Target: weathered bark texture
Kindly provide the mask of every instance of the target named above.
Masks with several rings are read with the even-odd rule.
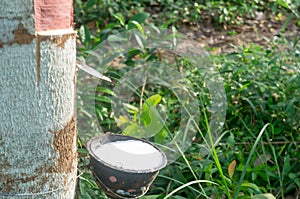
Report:
[[[77,134],[74,101],[75,97],[75,70],[76,50],[75,41],[76,34],[69,23],[65,30],[47,31],[42,32],[35,29],[34,0],[0,0],[0,7],[0,197],[11,198],[64,198],[69,199],[74,198],[77,172],[77,142],[76,138]]]

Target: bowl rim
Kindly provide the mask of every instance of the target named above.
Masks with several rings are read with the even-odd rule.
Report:
[[[165,167],[167,164],[167,158],[164,152],[159,148],[155,145],[149,141],[144,139],[126,135],[121,134],[109,133],[103,133],[92,138],[88,141],[87,145],[87,149],[89,153],[89,155],[93,157],[96,160],[100,162],[106,166],[112,169],[117,170],[123,172],[140,174],[145,173],[143,174],[149,173],[153,173],[158,171]],[[136,140],[141,141],[150,145],[160,152],[159,153],[162,155],[162,164],[159,165],[159,166],[149,169],[136,170],[132,169],[121,168],[106,162],[97,156],[92,149],[92,145],[95,141],[100,139],[104,137],[118,137],[129,138],[128,140],[133,139],[131,140]],[[114,142],[118,141],[119,140],[115,140]],[[101,145],[106,144],[106,143],[101,144],[100,142]]]

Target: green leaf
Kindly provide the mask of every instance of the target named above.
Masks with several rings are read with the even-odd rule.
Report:
[[[151,14],[144,12],[140,12],[142,13],[139,13],[130,18],[130,19],[128,23],[128,30],[132,29],[137,28],[136,25],[136,24],[140,24],[139,25],[143,23],[150,15]]]
[[[120,13],[118,13],[113,16],[119,21],[122,26],[125,26],[125,20],[122,14]]]
[[[297,175],[293,173],[289,173],[288,176],[298,187],[300,187],[300,183],[299,179]]]
[[[150,16],[150,14],[146,12],[141,12],[135,15],[129,19],[129,22],[134,21],[136,21],[141,24],[142,23]]]
[[[143,52],[139,49],[131,48],[129,48],[128,51],[127,55],[129,60],[130,59],[131,59],[135,57],[141,53]]]
[[[108,88],[102,87],[97,87],[96,90],[97,92],[101,92],[114,96],[116,96],[112,90]]]
[[[92,199],[92,198],[88,192],[86,191],[87,189],[87,183],[84,181],[80,181],[79,183],[80,195],[84,198],[88,199]]]
[[[162,98],[162,96],[158,94],[156,94],[151,96],[143,103],[142,110],[144,112],[146,112],[150,110],[148,109],[152,106],[156,107],[156,105],[158,105]]]
[[[239,92],[241,92],[247,88],[254,83],[250,81],[250,82],[247,83],[241,86],[241,88],[239,88]]]
[[[95,101],[104,102],[108,103],[112,103],[112,101],[109,97],[103,96],[96,96],[95,99]]]
[[[79,148],[77,149],[78,153],[85,154],[85,155],[89,154],[87,150],[88,149],[83,148]]]
[[[253,184],[255,183],[243,182],[245,183],[242,183],[241,187],[244,188],[250,188],[258,192],[260,192],[260,190],[257,185]]]
[[[147,196],[143,196],[139,199],[155,199],[159,198],[160,195],[145,195]]]
[[[139,111],[140,110],[136,107],[132,105],[127,103],[123,103],[123,105],[127,111],[128,112],[133,114],[137,114]]]
[[[252,198],[250,199],[276,199],[272,194],[268,193],[264,194],[260,194],[252,196]]]
[[[161,131],[164,126],[164,124],[161,117],[160,116],[159,112],[157,110],[153,105],[146,114],[142,114],[141,117],[141,119],[144,123],[144,129],[147,137],[151,137],[157,133]]]
[[[172,197],[175,199],[186,199],[186,197],[178,196],[180,195],[176,195]]]
[[[149,125],[152,119],[153,120],[158,121],[159,117],[158,119],[159,114],[157,110],[156,109],[157,104],[161,101],[162,97],[160,95],[156,94],[150,97],[143,103],[142,110],[141,119],[143,122],[145,126]],[[154,118],[151,118],[152,117]]]
[[[288,4],[285,0],[277,0],[277,3],[281,6],[287,9],[291,9],[290,8]]]
[[[115,118],[117,125],[118,126],[122,126],[120,125],[126,124],[130,122],[127,118],[121,115],[119,118]]]
[[[134,123],[128,126],[123,130],[123,134],[126,135],[138,137],[144,137],[145,134],[143,129],[136,123]]]
[[[89,0],[86,5],[86,8],[91,8],[97,3],[96,0]]]
[[[234,146],[235,144],[235,138],[233,133],[230,133],[230,135],[227,140],[227,144],[230,146]]]
[[[127,40],[127,38],[122,34],[118,34],[116,35],[110,35],[107,39],[108,42],[113,42],[111,43],[120,42],[126,42]]]
[[[144,49],[145,47],[144,42],[145,44],[143,36],[139,34],[134,34],[135,37],[138,44],[139,44],[140,48]],[[142,32],[143,35],[144,33],[144,32],[142,28],[140,29],[142,30],[138,29]]]
[[[162,128],[162,130],[158,133],[156,134],[154,138],[155,142],[155,143],[159,143],[162,144],[165,140],[168,134],[168,130],[167,132],[166,128]]]
[[[86,27],[88,26],[82,25],[79,30],[79,35],[81,42],[86,46],[84,47],[88,47],[88,46],[90,42],[91,37],[89,29]]]

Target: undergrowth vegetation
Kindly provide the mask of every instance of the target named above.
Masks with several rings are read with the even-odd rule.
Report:
[[[296,198],[300,191],[300,64],[300,49],[299,38],[287,39],[279,35],[270,39],[268,47],[251,44],[247,47],[236,47],[233,53],[210,56],[212,65],[223,79],[227,105],[226,118],[218,145],[211,143],[211,153],[203,154],[203,138],[210,133],[209,121],[211,113],[208,107],[210,102],[209,93],[199,71],[189,60],[178,56],[173,63],[166,62],[161,54],[149,48],[145,51],[134,50],[123,58],[122,67],[113,66],[102,72],[116,83],[124,74],[142,61],[147,62],[163,62],[176,69],[186,78],[197,95],[201,115],[194,141],[181,157],[161,171],[144,199],[169,198],[180,199],[189,198],[284,198],[288,196]],[[255,17],[255,11],[265,11],[275,15],[289,11],[298,19],[297,2],[286,3],[286,1],[202,1],[196,3],[189,1],[160,0],[128,1],[92,0],[87,1],[75,0],[75,17],[79,35],[80,44],[78,48],[78,57],[84,59],[102,42],[110,35],[114,35],[125,30],[136,28],[142,31],[145,23],[154,22],[159,26],[168,27],[172,25],[179,26],[183,23],[196,23],[209,21],[216,25],[223,26],[243,23],[244,17]],[[104,131],[120,132],[120,125],[139,127],[142,119],[147,126],[147,116],[150,106],[162,108],[167,114],[166,125],[169,131],[176,131],[180,117],[180,103],[174,94],[164,86],[149,84],[134,89],[138,91],[128,105],[127,109],[132,117],[124,120],[120,117],[116,118],[111,107],[114,84],[102,83],[98,87],[94,96],[97,119]],[[88,154],[83,139],[79,135],[79,173],[78,192],[79,198],[108,198],[98,187],[90,170]],[[160,142],[167,137],[163,132],[152,141]],[[125,133],[130,135],[132,132],[129,127]]]
[[[297,0],[285,1],[287,0],[271,0],[267,1],[255,0],[247,0],[243,1],[237,0],[212,0],[208,1],[204,0],[196,1],[191,0],[187,1],[169,0],[158,0],[126,1],[118,0],[114,1],[110,0],[90,0],[86,1],[78,0],[74,0],[76,24],[78,28],[81,25],[91,25],[101,29],[108,25],[111,27],[111,22],[116,22],[113,17],[117,14],[121,14],[127,20],[134,15],[140,12],[147,12],[151,14],[151,21],[155,22],[155,24],[166,26],[171,25],[179,25],[183,23],[196,24],[206,24],[210,23],[222,27],[230,25],[239,25],[244,23],[246,19],[250,18],[255,19],[257,16],[257,12],[263,12],[268,13],[274,16],[290,15],[297,18],[296,23],[300,24],[299,19],[299,8],[300,2]]]

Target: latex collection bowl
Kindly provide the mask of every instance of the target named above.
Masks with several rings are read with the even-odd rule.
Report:
[[[167,162],[167,159],[164,153],[158,148],[151,143],[142,139],[137,138],[118,134],[102,134],[93,138],[88,142],[87,147],[90,157],[90,163],[92,167],[93,173],[97,181],[98,186],[107,194],[113,198],[136,198],[141,196],[145,194],[156,177],[160,169],[166,166]],[[123,141],[127,141],[129,140],[141,141],[152,146],[161,154],[162,160],[160,164],[153,168],[139,170],[122,168],[115,165],[110,164],[102,160],[95,152],[98,148],[105,144],[112,142]]]

